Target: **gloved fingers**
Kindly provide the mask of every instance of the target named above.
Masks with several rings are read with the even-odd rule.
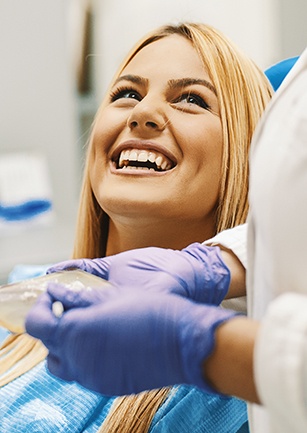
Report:
[[[47,293],[43,293],[38,299],[26,317],[25,326],[26,332],[36,338],[44,340],[44,343],[48,343],[56,328],[58,323],[58,319],[53,313],[52,308],[53,300]]]
[[[110,263],[113,258],[104,258],[102,259],[81,259],[71,260],[60,262],[48,268],[47,273],[48,274],[61,271],[79,269],[85,271],[89,273],[108,280],[109,274]]]
[[[93,259],[92,262],[92,269],[91,273],[106,280],[110,279],[109,278],[109,273],[110,267],[113,261],[115,256],[111,256],[109,257]]]
[[[92,264],[91,265],[92,260],[88,259],[78,259],[74,260],[69,260],[60,262],[54,265],[47,269],[46,273],[48,274],[61,271],[68,270],[80,269],[90,273],[93,273]]]
[[[56,283],[49,283],[47,287],[47,292],[50,296],[53,302],[59,302],[63,305],[64,311],[69,310],[75,308],[84,308],[104,302],[110,295],[109,292],[114,289],[104,286],[100,289],[96,289],[86,288],[80,291],[76,291],[69,289],[64,285]]]

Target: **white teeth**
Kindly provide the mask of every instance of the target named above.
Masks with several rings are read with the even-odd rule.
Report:
[[[156,154],[152,152],[149,152],[148,156],[148,160],[153,163],[154,163],[156,158]]]
[[[138,159],[137,160],[141,162],[146,162],[148,159],[148,152],[144,151],[141,151],[138,156]]]
[[[124,160],[125,160],[124,156],[124,152],[122,152],[119,159],[119,164],[118,162],[119,167],[122,167],[124,164]]]
[[[136,168],[148,170],[148,167],[141,167],[129,166],[129,161],[135,161],[142,162],[146,163],[148,161],[156,164],[157,168],[164,170],[169,170],[172,166],[171,162],[167,158],[161,154],[158,154],[152,151],[133,149],[126,149],[121,152],[119,158],[118,164],[119,168],[123,168],[136,169]],[[149,169],[154,171],[153,167]]]
[[[162,156],[158,156],[155,161],[156,164],[159,168],[161,166],[163,158],[162,160]]]
[[[124,161],[129,160],[130,152],[130,150],[126,150],[122,152],[121,152],[118,164],[120,166],[118,167],[122,167],[125,166]]]
[[[130,152],[130,150],[127,150],[121,153],[123,154],[125,160],[129,160]]]
[[[161,169],[164,170],[166,169],[167,165],[167,161],[164,160],[161,165]]]
[[[130,153],[130,155],[128,159],[131,161],[137,161],[138,159],[138,155],[137,151],[133,150]]]

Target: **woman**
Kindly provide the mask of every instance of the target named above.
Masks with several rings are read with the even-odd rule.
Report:
[[[208,239],[220,231],[245,222],[248,208],[247,195],[248,171],[247,157],[253,131],[271,95],[272,90],[264,74],[220,33],[209,26],[198,24],[184,24],[177,26],[166,26],[148,35],[132,51],[118,71],[96,116],[90,141],[81,198],[74,257],[100,257],[140,247],[154,246],[180,249],[193,242]],[[53,425],[65,425],[64,431],[165,431],[237,431],[246,419],[243,403],[237,400],[212,397],[196,389],[184,386],[148,392],[129,397],[110,399],[86,391],[74,384],[63,383],[48,375],[43,364],[33,368],[46,354],[41,345],[31,350],[32,339],[27,339],[28,349],[27,362],[21,362],[4,376],[2,384],[8,383],[0,392],[11,409],[2,409],[1,416],[6,429],[12,432],[16,422],[17,403],[12,389],[31,401],[26,407],[33,411],[33,400],[41,401],[42,395],[47,394],[43,405],[50,404],[50,391],[59,387],[62,391],[52,393],[56,400],[52,404],[66,409],[58,410],[58,419],[52,415]],[[77,411],[73,427],[66,416],[69,411],[69,396],[75,400],[74,411],[82,406],[83,421],[78,424],[82,413]],[[23,406],[26,420],[32,419]],[[17,347],[25,348],[25,343],[21,342]],[[22,374],[15,382],[9,381]],[[51,407],[45,406],[45,415]],[[5,365],[2,372],[11,366]]]

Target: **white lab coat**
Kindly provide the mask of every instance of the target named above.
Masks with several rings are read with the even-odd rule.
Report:
[[[261,331],[256,343],[255,358],[255,376],[257,388],[264,407],[252,404],[249,412],[251,433],[307,433],[307,427],[307,48],[275,95],[257,129],[253,140],[251,156],[250,197],[250,212],[248,228],[248,272],[247,287],[248,311],[251,316],[261,321]]]

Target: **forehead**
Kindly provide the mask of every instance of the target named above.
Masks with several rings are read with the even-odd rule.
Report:
[[[146,46],[139,52],[135,56],[123,70],[121,74],[136,74],[144,76],[145,78],[153,76],[160,76],[165,75],[175,79],[183,77],[204,78],[208,79],[208,73],[192,43],[182,36],[178,35],[170,35],[152,43]]]

